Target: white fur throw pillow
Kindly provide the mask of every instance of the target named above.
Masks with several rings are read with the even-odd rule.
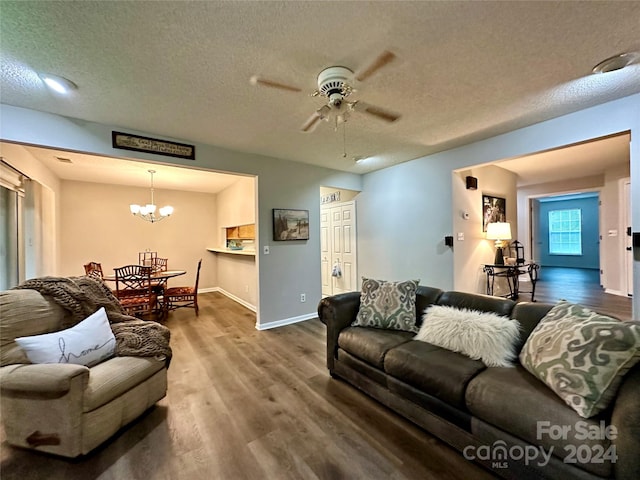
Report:
[[[517,354],[514,350],[514,346],[519,337],[520,326],[519,322],[497,314],[465,309],[459,309],[449,306],[443,306],[433,305],[425,310],[421,327],[414,339],[430,343],[434,345],[466,355],[475,360],[482,360],[487,366],[504,367],[510,367]]]

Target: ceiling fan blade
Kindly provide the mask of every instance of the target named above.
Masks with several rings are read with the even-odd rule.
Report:
[[[303,125],[301,128],[301,131],[307,133],[313,131],[317,125],[320,121],[326,119],[328,114],[332,109],[327,105],[325,105],[312,114]]]
[[[358,73],[355,78],[359,81],[363,81],[372,76],[375,72],[383,67],[395,59],[396,55],[390,51],[386,50],[380,54],[369,66]]]
[[[302,90],[298,87],[282,83],[254,75],[251,77],[250,82],[253,86],[258,85],[279,89],[295,92],[301,92]]]
[[[365,103],[360,101],[358,101],[351,104],[352,109],[358,112],[365,113],[376,117],[377,118],[391,123],[399,119],[400,115],[390,111],[371,105]]]
[[[305,133],[308,133],[314,130],[317,125],[322,119],[318,113],[314,112],[307,120],[303,125],[300,130]]]

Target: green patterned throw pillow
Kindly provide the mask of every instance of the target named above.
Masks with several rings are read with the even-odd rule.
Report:
[[[419,281],[414,280],[399,282],[392,282],[369,279],[363,277],[360,305],[356,320],[351,324],[355,326],[372,327],[376,328],[411,331],[417,334],[415,305],[417,288]]]
[[[582,306],[561,301],[548,312],[531,333],[520,354],[520,361],[527,370],[546,384],[582,417],[587,418],[595,415],[606,408],[614,397],[625,373],[640,360],[640,322],[624,322],[592,311]]]

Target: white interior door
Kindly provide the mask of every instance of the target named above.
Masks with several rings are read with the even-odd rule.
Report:
[[[332,295],[357,290],[357,253],[356,248],[357,240],[355,206],[355,202],[347,202],[321,208],[321,213],[322,291],[323,295]],[[328,285],[325,285],[325,279],[328,279]],[[341,272],[334,276],[333,272]]]
[[[623,234],[625,239],[624,244],[625,249],[624,253],[625,257],[626,282],[626,295],[633,296],[633,254],[631,228],[631,189],[630,180],[625,180],[623,187],[623,198],[624,203],[623,207],[624,215],[624,230]]]
[[[322,293],[323,297],[332,295],[331,262],[330,240],[329,240],[331,228],[330,223],[330,213],[329,209],[321,208],[320,217],[321,250],[321,275]]]

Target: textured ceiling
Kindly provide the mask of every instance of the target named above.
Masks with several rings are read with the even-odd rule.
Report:
[[[0,48],[1,56],[0,101],[9,104],[146,132],[344,170],[363,173],[522,127],[596,104],[640,92],[640,64],[603,75],[589,75],[591,68],[602,59],[627,51],[640,51],[640,2],[382,2],[248,2],[76,2],[0,2]],[[300,126],[323,102],[309,95],[316,89],[316,75],[325,67],[342,64],[357,72],[387,48],[398,57],[357,87],[352,97],[403,115],[397,122],[387,123],[363,114],[354,114],[346,124],[346,137],[324,121],[312,134],[300,133]],[[69,78],[80,87],[71,97],[59,97],[46,90],[35,72],[53,73]],[[249,78],[256,74],[300,87],[300,93],[250,85]],[[357,166],[352,157],[373,157]]]

